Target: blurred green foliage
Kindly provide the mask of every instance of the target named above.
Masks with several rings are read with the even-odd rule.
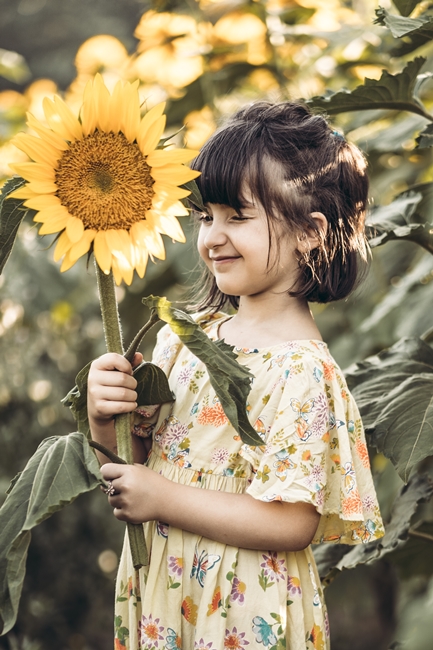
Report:
[[[4,180],[11,174],[6,164],[18,155],[8,143],[12,135],[23,128],[26,109],[38,114],[41,96],[57,90],[74,106],[88,76],[100,70],[106,79],[140,77],[142,97],[152,103],[167,99],[169,133],[187,125],[177,139],[199,147],[222,118],[246,102],[261,98],[273,100],[303,97],[318,109],[330,112],[337,127],[367,153],[371,182],[371,236],[376,243],[367,279],[352,297],[338,304],[311,306],[322,333],[341,367],[348,367],[395,344],[401,337],[421,337],[431,343],[433,288],[433,259],[425,238],[431,242],[431,184],[433,180],[430,115],[433,105],[433,73],[432,14],[429,3],[399,0],[379,10],[373,0],[261,0],[250,2],[160,0],[151,4],[128,1],[123,22],[115,3],[92,3],[92,34],[84,25],[81,2],[72,13],[62,0],[22,0],[7,7],[5,25],[14,33],[14,51],[0,50],[0,169]],[[105,351],[93,270],[82,259],[62,277],[46,249],[51,241],[39,239],[29,220],[22,224],[15,249],[0,280],[0,465],[0,501],[14,475],[21,470],[43,437],[68,433],[75,429],[70,413],[59,402],[73,385],[76,373],[91,359]],[[112,592],[123,529],[114,519],[103,496],[94,490],[36,528],[30,548],[27,573],[18,621],[12,632],[0,639],[0,648],[7,650],[102,650],[112,645]],[[408,529],[384,557],[338,574],[327,590],[333,650],[387,650],[396,641],[411,650],[430,650],[433,582],[433,509],[431,500],[416,505]],[[167,244],[167,261],[149,266],[145,279],[117,289],[126,344],[148,317],[140,298],[151,293],[179,301],[194,277],[195,260],[192,227],[185,226],[189,245]],[[385,521],[390,520],[394,500],[404,493],[403,483],[392,463],[370,446],[375,481]],[[65,34],[64,56],[44,67],[39,37],[37,74],[50,79],[25,78],[34,70],[29,43],[36,42],[36,32],[45,33],[45,52],[59,48],[58,33],[50,43],[47,28],[51,9],[72,26]],[[101,33],[116,35],[120,40],[89,40],[81,46],[76,58],[76,76],[71,83],[72,59],[82,40]],[[429,456],[416,465],[415,474],[433,475]],[[416,405],[400,415],[400,423],[417,417]],[[329,559],[328,568],[342,562],[341,555]],[[431,408],[425,412],[425,422],[431,422]],[[151,340],[143,352],[150,358]]]

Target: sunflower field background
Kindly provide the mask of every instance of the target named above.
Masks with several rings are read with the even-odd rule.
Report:
[[[428,3],[415,0],[384,0],[379,8],[375,0],[159,0],[153,3],[140,0],[73,0],[0,0],[0,184],[14,174],[9,164],[28,160],[9,140],[25,128],[27,110],[43,121],[42,98],[59,94],[73,111],[78,108],[86,82],[99,72],[110,90],[118,80],[140,80],[139,92],[148,109],[166,100],[166,135],[173,135],[176,146],[198,149],[226,115],[255,99],[305,98],[314,109],[330,114],[337,128],[366,152],[371,180],[371,212],[369,234],[374,252],[370,272],[362,288],[346,302],[312,307],[323,335],[343,369],[359,402],[369,434],[372,467],[388,534],[381,544],[352,553],[318,552],[317,560],[326,587],[333,650],[392,649],[431,650],[431,613],[433,606],[433,507],[432,503],[433,395],[433,221],[432,210],[433,14]],[[105,350],[94,274],[83,257],[62,276],[48,249],[53,237],[39,238],[33,222],[24,220],[7,267],[0,278],[0,505],[12,478],[20,471],[43,438],[74,431],[72,415],[60,402],[74,384],[78,370]],[[27,572],[17,624],[0,642],[1,650],[103,650],[112,647],[112,604],[114,581],[123,532],[99,490],[83,496],[35,529],[27,563]],[[145,276],[116,288],[126,343],[149,316],[140,299],[150,293],[181,301],[195,277],[194,235],[186,217],[180,218],[188,244],[175,243],[165,236],[166,260],[148,264]],[[149,359],[152,345],[142,351]]]

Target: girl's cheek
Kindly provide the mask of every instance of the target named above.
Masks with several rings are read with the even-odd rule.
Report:
[[[200,256],[204,262],[208,263],[209,259],[208,252],[208,250],[204,244],[203,238],[202,231],[200,231],[197,242],[197,249]]]

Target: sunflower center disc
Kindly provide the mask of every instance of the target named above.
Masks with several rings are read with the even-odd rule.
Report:
[[[154,195],[153,185],[154,181],[150,174],[150,167],[146,162],[137,145],[129,142],[122,133],[105,133],[96,131],[92,134],[72,143],[60,160],[56,173],[57,195],[70,214],[81,219],[85,228],[97,230],[118,229],[129,229],[133,223],[145,219],[145,212],[151,208]]]

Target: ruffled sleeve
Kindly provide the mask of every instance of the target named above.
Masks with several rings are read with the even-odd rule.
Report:
[[[160,367],[168,377],[175,362],[182,344],[179,339],[172,331],[168,325],[164,325],[158,333],[156,343],[152,357],[152,363]],[[147,438],[151,437],[160,414],[161,407],[166,405],[153,405],[139,406],[133,413],[131,428],[132,434],[142,437]]]
[[[320,522],[312,543],[327,542],[353,544],[370,541],[382,536],[384,532],[372,478],[363,428],[358,409],[348,389],[341,371],[329,355],[324,359],[306,355],[303,359],[303,371],[287,383],[282,390],[278,404],[273,404],[274,414],[272,425],[266,433],[264,446],[259,448],[243,447],[241,454],[253,464],[254,477],[246,492],[252,496],[263,501],[305,502],[313,504],[321,515]]]

